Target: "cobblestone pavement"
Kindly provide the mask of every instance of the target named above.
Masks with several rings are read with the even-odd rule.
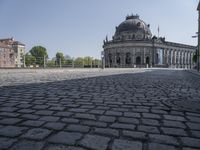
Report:
[[[5,86],[3,82],[7,82],[8,76],[4,81],[1,75],[0,98],[0,149],[23,150],[122,150],[200,150],[200,77],[186,71],[180,70],[149,70],[136,73],[132,70],[117,74],[116,71],[104,73],[93,72],[93,75],[75,78],[68,80],[64,80],[51,82],[31,83],[18,85],[20,82],[14,80]],[[16,73],[16,80],[21,79],[19,73]],[[31,81],[24,78],[24,81]],[[39,80],[43,82],[48,80]]]

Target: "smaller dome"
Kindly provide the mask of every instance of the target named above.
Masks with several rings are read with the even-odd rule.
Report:
[[[147,25],[144,21],[140,19],[138,15],[130,15],[132,16],[127,16],[125,21],[123,22],[117,27],[116,28],[115,36],[114,37],[115,39],[119,39],[125,37],[127,35],[130,39],[130,37],[132,38],[136,38],[136,40],[138,36],[139,39],[150,38],[151,38],[152,35],[149,27],[151,26],[149,25]]]

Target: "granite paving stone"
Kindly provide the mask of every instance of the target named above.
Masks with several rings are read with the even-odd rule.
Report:
[[[106,127],[107,125],[108,124],[104,122],[92,121],[83,121],[82,123],[85,125],[97,127]]]
[[[28,120],[21,123],[21,124],[25,126],[39,127],[45,123],[45,121],[33,120]]]
[[[24,132],[23,131],[27,129],[26,127],[11,126],[5,126],[1,128],[0,129],[0,136],[13,137],[15,137],[20,135]]]
[[[181,137],[181,140],[184,146],[193,147],[199,148],[200,150],[200,139],[193,138],[187,137]]]
[[[119,122],[124,123],[138,124],[139,124],[139,120],[135,118],[119,117],[118,120]]]
[[[99,119],[99,121],[106,122],[110,122],[111,123],[115,122],[116,118],[117,117],[107,116],[100,116]]]
[[[11,125],[13,125],[21,121],[22,121],[22,119],[16,118],[5,118],[0,120],[0,124]]]
[[[77,115],[76,113],[74,117],[80,119],[85,119],[92,120],[96,120],[95,115],[91,114],[77,113]]]
[[[163,126],[170,127],[181,128],[185,129],[186,127],[186,125],[182,122],[176,121],[172,121],[164,120],[163,122]]]
[[[58,145],[51,145],[46,149],[49,150],[87,150],[85,148],[79,147],[70,146]]]
[[[79,140],[82,136],[82,134],[77,132],[67,132],[61,131],[56,134],[52,136],[48,139],[49,142],[54,143],[61,144],[65,144],[74,145],[78,139]]]
[[[173,146],[171,146],[157,143],[149,143],[149,150],[178,150]]]
[[[137,127],[138,131],[140,131],[150,133],[156,133],[154,134],[160,133],[157,127],[153,126],[140,125]]]
[[[66,124],[65,123],[55,122],[50,122],[46,123],[43,127],[45,127],[49,129],[56,130],[62,130],[65,126]]]
[[[108,150],[195,150],[200,149],[200,110],[198,109],[200,97],[200,80],[199,76],[193,74],[188,70],[183,69],[157,68],[108,68],[104,69],[86,68],[83,69],[63,68],[57,69],[0,69],[0,149],[5,150],[9,149],[22,150]]]
[[[106,150],[108,146],[108,142],[110,141],[110,138],[102,136],[96,135],[85,135],[83,139],[80,141],[80,145],[94,150]]]
[[[44,116],[39,119],[40,120],[45,121],[54,122],[58,121],[60,118],[61,117],[48,116]]]
[[[162,143],[165,144],[178,145],[179,144],[177,138],[176,138],[172,136],[165,135],[155,134],[150,134],[149,137],[152,142]]]
[[[14,143],[18,140],[17,139],[9,138],[0,137],[0,149],[10,149],[8,148],[12,146],[10,145],[14,145],[12,144]]]
[[[50,130],[41,128],[34,128],[29,130],[28,129],[27,133],[26,133],[23,135],[21,137],[29,139],[38,140],[42,140],[50,134],[52,132]]]
[[[105,128],[95,128],[94,132],[97,134],[105,135],[110,136],[118,137],[119,135],[119,131],[115,129]]]
[[[42,150],[44,146],[44,143],[42,142],[28,141],[27,141],[23,140],[25,141],[20,141],[15,144],[15,145],[10,148],[10,150]]]
[[[91,129],[87,126],[81,125],[71,124],[67,126],[66,130],[70,131],[74,131],[86,133]]]
[[[134,150],[132,149],[137,150],[142,150],[142,143],[140,142],[133,141],[123,140],[117,139],[115,140],[114,141],[114,142],[112,146],[112,150]]]
[[[187,134],[185,130],[177,128],[169,128],[161,127],[161,129],[164,133],[165,134],[179,136],[187,136]]]
[[[121,133],[123,133],[123,135],[134,139],[147,140],[147,136],[145,135],[148,135],[144,132],[140,132],[134,131],[125,130]]]
[[[136,126],[132,124],[118,123],[114,123],[109,127],[117,129],[127,129],[134,130]]]

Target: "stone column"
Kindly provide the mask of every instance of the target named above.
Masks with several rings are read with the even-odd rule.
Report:
[[[169,49],[167,49],[166,52],[166,62],[169,67]]]
[[[176,69],[176,66],[177,62],[176,64],[177,58],[177,52],[178,51],[174,50],[174,64]]]
[[[117,67],[117,62],[116,58],[117,56],[115,51],[114,58],[114,67]]]
[[[190,52],[190,68],[194,67],[193,66],[192,59],[192,52]]]
[[[179,49],[178,56],[178,69],[181,65],[181,51]]]
[[[127,67],[126,66],[126,55],[127,54],[123,53],[123,68]]]
[[[190,62],[189,51],[187,53],[187,58],[188,60],[187,59],[188,68],[190,68]]]
[[[182,65],[182,52],[180,50],[180,69]]]
[[[184,58],[185,60],[184,54],[184,50],[182,53],[182,68],[184,68]]]
[[[143,51],[143,56],[144,58],[143,63],[146,64],[146,55],[145,57],[146,52],[145,54],[146,48],[144,48]]]
[[[172,65],[172,50],[169,50],[170,54],[169,58],[170,68]]]

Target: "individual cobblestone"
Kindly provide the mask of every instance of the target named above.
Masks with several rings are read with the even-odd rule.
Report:
[[[110,126],[111,128],[120,129],[127,129],[134,130],[136,126],[132,124],[119,123],[115,123]]]
[[[0,120],[0,124],[11,125],[13,125],[21,121],[23,119],[15,118],[5,118]]]
[[[82,119],[95,120],[96,120],[95,115],[89,114],[77,113],[76,115],[75,113],[75,118]]]
[[[162,143],[165,144],[178,145],[179,144],[177,139],[171,136],[156,134],[150,134],[149,137],[152,142]]]
[[[119,131],[114,129],[106,128],[95,128],[94,132],[98,134],[111,136],[118,137],[119,135]]]
[[[22,125],[26,126],[39,127],[45,123],[45,121],[29,120],[24,122],[23,121]]]
[[[58,117],[48,116],[44,116],[39,119],[40,120],[44,121],[55,122],[57,121],[61,118]]]
[[[66,129],[66,130],[70,131],[74,131],[86,133],[88,132],[90,128],[88,126],[80,125],[76,125],[70,124],[72,125],[68,125]]]
[[[154,143],[150,143],[149,146],[149,150],[178,150],[173,146],[171,146],[162,144]]]
[[[129,118],[123,117],[119,117],[118,120],[119,122],[124,123],[138,124],[139,124],[139,120],[135,118]]]
[[[29,130],[28,129],[27,133],[26,133],[23,135],[21,137],[29,139],[38,140],[42,140],[50,134],[52,132],[50,130],[39,128],[34,128]]]
[[[43,146],[44,148],[44,143],[42,142],[28,141],[20,141],[12,147],[11,146],[10,150],[42,150]]]
[[[130,137],[134,139],[147,140],[147,137],[145,132],[140,132],[134,131],[124,130],[123,133],[124,136]]]
[[[117,117],[107,116],[100,116],[99,121],[108,122],[112,123],[115,122],[116,118]]]
[[[143,143],[134,141],[122,140],[116,139],[113,144],[112,146],[112,150],[133,150],[134,147],[134,150],[142,150],[142,144]]]
[[[1,137],[0,140],[0,149],[9,149],[10,146],[14,144],[12,143],[15,143],[17,140],[18,139],[6,138]]]
[[[200,150],[200,139],[185,137],[181,137],[181,140],[184,146],[193,147],[199,148]]]
[[[0,129],[0,135],[3,136],[10,137],[14,137],[18,136],[23,133],[23,131],[27,129],[28,128],[23,127],[11,126],[6,126],[1,128]]]
[[[157,127],[151,126],[150,126],[141,125],[137,127],[139,132],[140,131],[141,131],[149,133],[160,133]]]
[[[79,147],[70,146],[58,145],[51,145],[46,149],[49,150],[86,150],[86,149]]]
[[[64,123],[56,122],[49,122],[47,123],[43,126],[49,129],[56,130],[62,130],[65,126],[65,124]]]
[[[105,137],[97,135],[87,135],[80,141],[80,145],[81,145],[88,148],[95,150],[106,150],[108,146],[108,142],[111,140],[107,137]]]
[[[62,131],[60,132],[55,135],[51,136],[49,140],[48,141],[52,143],[63,144],[65,144],[74,145],[76,141],[80,139],[82,136],[82,134],[74,132],[66,132]]]
[[[183,129],[175,128],[163,128],[165,127],[161,128],[161,129],[165,134],[179,136],[187,136],[187,134]]]

